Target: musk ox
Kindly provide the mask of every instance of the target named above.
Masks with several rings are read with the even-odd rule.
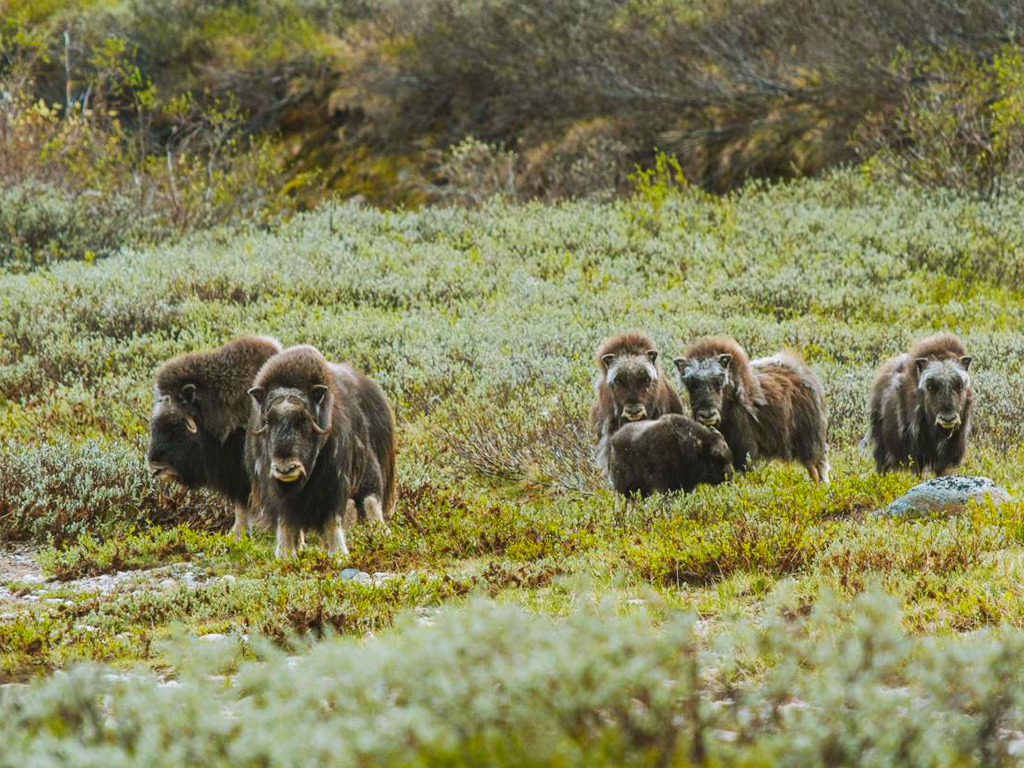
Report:
[[[598,445],[596,458],[601,470],[608,471],[608,440],[625,423],[658,418],[668,413],[683,414],[682,403],[658,364],[658,353],[650,338],[640,332],[629,332],[607,338],[600,344],[595,356],[598,373],[595,384],[597,398],[592,408],[591,419]]]
[[[148,466],[153,475],[167,478],[189,487],[208,487],[233,502],[235,510],[234,535],[241,538],[249,528],[250,481],[244,458],[245,432],[252,414],[252,401],[247,393],[257,373],[267,360],[282,350],[275,339],[263,337],[243,337],[212,351],[184,354],[165,361],[155,375],[155,402],[150,423],[150,439],[147,451]]]
[[[744,470],[752,460],[775,458],[800,461],[814,481],[827,483],[829,479],[826,436],[827,420],[822,387],[816,376],[795,352],[783,352],[770,357],[749,361],[745,352],[735,341],[725,338],[710,338],[693,343],[675,362],[683,385],[687,390],[693,417],[702,424],[716,427],[723,435],[731,450],[735,469]]]
[[[623,425],[610,439],[609,472],[613,485],[618,492],[627,495],[638,491],[645,498],[653,493],[681,490],[691,493],[699,483],[720,484],[733,475],[733,458],[725,439],[717,430],[702,425],[683,415],[669,414],[656,419]]]
[[[928,337],[918,342],[907,352],[885,363],[879,371],[870,394],[870,436],[877,471],[883,473],[899,468],[913,467],[919,475],[930,468],[939,476],[962,462],[971,427],[972,393],[969,370],[972,359],[959,339],[952,334],[944,333]]]
[[[276,524],[278,558],[293,553],[303,530],[319,530],[326,550],[348,555],[344,532],[361,508],[369,520],[382,524],[391,514],[394,498],[396,444],[394,415],[378,384],[347,365],[330,363],[312,346],[298,346],[287,349],[269,360],[257,375],[250,394],[256,405],[246,444],[246,463],[253,475],[254,492],[264,510]]]

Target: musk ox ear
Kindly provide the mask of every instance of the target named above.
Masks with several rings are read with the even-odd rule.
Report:
[[[681,357],[673,359],[673,363],[678,370],[681,376],[685,377],[685,369],[689,362],[688,358]]]
[[[257,407],[262,408],[265,400],[266,390],[262,387],[253,387],[248,390],[248,394],[253,398]]]
[[[196,398],[196,386],[192,383],[185,383],[182,387],[179,393],[179,397],[183,403],[188,404],[194,403]]]
[[[917,373],[920,374],[927,366],[930,362],[928,358],[925,357],[915,358],[915,364]]]
[[[313,385],[310,389],[310,399],[313,405],[318,408],[322,406],[325,400],[329,390],[328,386],[324,385]]]
[[[652,364],[656,363],[658,356],[658,351],[654,349],[646,351],[646,355]]]
[[[728,369],[731,362],[733,358],[732,354],[726,353],[718,355],[717,360],[718,364],[724,369]]]
[[[611,365],[615,358],[614,354],[605,354],[601,359],[601,361],[605,369],[606,369]]]
[[[960,362],[964,370],[968,370],[973,358],[970,356],[964,356],[960,358]]]

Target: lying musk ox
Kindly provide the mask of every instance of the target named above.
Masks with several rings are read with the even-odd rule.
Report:
[[[691,410],[695,419],[705,425],[716,427],[723,435],[730,448],[736,470],[744,470],[750,462],[763,458],[775,458],[800,461],[814,481],[828,483],[829,477],[826,437],[826,414],[821,383],[796,353],[784,352],[771,357],[749,361],[745,352],[735,341],[725,338],[710,338],[691,345],[682,356],[674,361],[689,395]]]
[[[147,451],[148,466],[154,476],[161,476],[189,487],[207,487],[233,501],[235,509],[234,535],[241,538],[249,528],[250,483],[244,459],[245,432],[252,413],[252,401],[247,393],[257,373],[266,361],[282,349],[275,339],[263,337],[243,337],[213,351],[184,354],[168,360],[158,369],[155,379],[155,403],[150,423],[150,439]]]
[[[669,414],[658,419],[626,424],[613,435],[610,441],[609,472],[613,485],[618,492],[627,495],[638,491],[645,498],[653,493],[681,490],[691,493],[699,483],[720,484],[733,475],[733,458],[727,443],[718,431],[700,424],[683,415]]]
[[[597,461],[602,470],[608,471],[608,440],[625,423],[657,418],[668,413],[683,414],[682,404],[657,362],[658,354],[651,339],[642,333],[630,332],[606,338],[597,349],[595,360],[599,371],[595,382],[596,399],[592,409],[591,418],[598,442]]]
[[[913,467],[919,474],[930,468],[938,476],[961,463],[971,427],[972,393],[968,370],[972,360],[961,341],[951,334],[937,334],[921,340],[908,351],[882,365],[872,388],[869,402],[870,416],[870,435],[877,472],[883,473],[897,468]]]
[[[344,532],[361,508],[368,519],[382,524],[391,514],[394,498],[396,444],[394,416],[383,393],[376,383],[347,365],[330,363],[312,346],[294,346],[267,361],[249,391],[256,406],[246,445],[246,463],[253,473],[253,485],[260,504],[277,526],[277,557],[293,554],[303,530],[319,530],[326,550],[348,555]]]

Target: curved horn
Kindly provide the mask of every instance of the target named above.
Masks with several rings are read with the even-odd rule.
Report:
[[[264,434],[268,429],[268,424],[264,423],[262,426],[257,429],[248,431],[248,434],[255,436]]]
[[[198,430],[196,422],[190,417],[186,417],[186,426],[189,432],[195,434]]]
[[[315,419],[311,417],[311,422],[314,432],[321,436],[326,435],[330,432],[330,428],[325,428],[320,426]]]

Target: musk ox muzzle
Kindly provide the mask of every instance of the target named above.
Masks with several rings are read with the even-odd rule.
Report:
[[[950,431],[954,431],[960,428],[962,421],[961,416],[957,413],[951,414],[941,414],[937,415],[935,423],[940,428]]]
[[[168,479],[174,479],[177,475],[169,464],[152,460],[148,460],[147,465],[152,477],[156,478],[160,477],[164,477]]]
[[[288,459],[281,461],[273,461],[271,465],[271,475],[280,482],[285,483],[294,483],[307,476],[306,469],[302,462],[296,459]]]
[[[625,406],[623,409],[623,417],[629,421],[633,422],[646,419],[648,414],[646,407],[641,404],[631,404]]]
[[[709,427],[716,427],[721,421],[721,412],[717,409],[700,409],[694,414],[697,421],[703,425]]]

